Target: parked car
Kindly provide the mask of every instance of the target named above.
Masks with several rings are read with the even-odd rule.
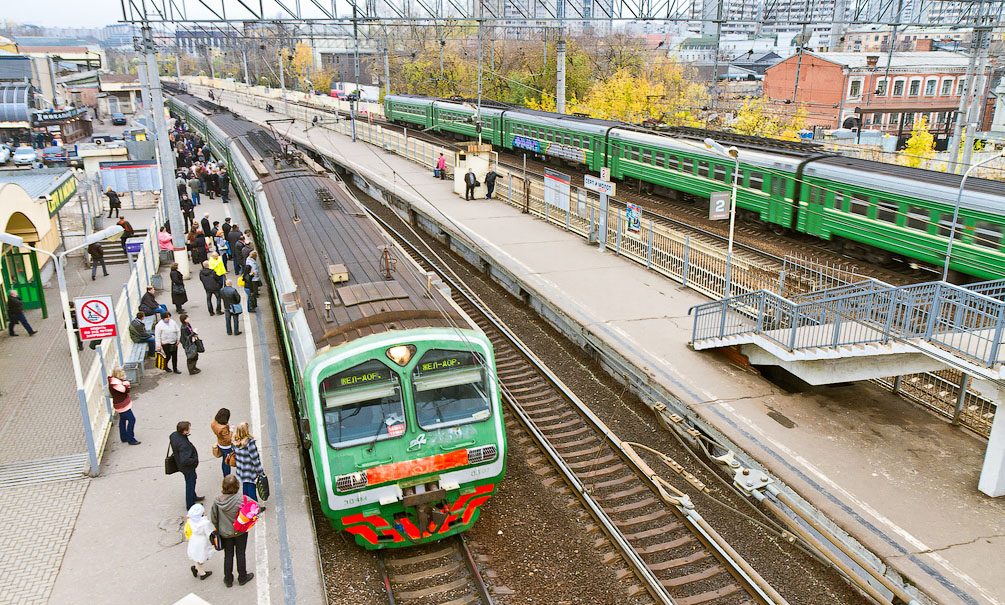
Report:
[[[90,138],[92,143],[107,143],[115,141],[121,141],[122,137],[119,135],[105,134],[100,135],[94,135]]]
[[[0,164],[6,164],[11,158],[11,152],[10,148],[5,145],[0,145]]]
[[[31,165],[37,161],[38,157],[35,148],[24,146],[16,149],[13,155],[13,161],[16,166]]]
[[[42,160],[45,165],[63,164],[67,163],[68,154],[65,148],[60,146],[51,146],[43,149],[42,152]]]
[[[112,125],[127,125],[127,120],[126,116],[122,113],[111,113],[111,119]]]

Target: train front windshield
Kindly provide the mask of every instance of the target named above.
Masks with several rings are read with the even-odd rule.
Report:
[[[413,370],[412,379],[416,417],[421,429],[428,430],[484,420],[490,416],[491,409],[484,362],[481,357],[469,351],[437,350],[427,351]]]
[[[405,432],[406,424],[402,395],[397,375],[381,362],[372,360],[328,377],[321,382],[320,388],[327,434],[329,442],[335,448],[347,447],[400,436]]]

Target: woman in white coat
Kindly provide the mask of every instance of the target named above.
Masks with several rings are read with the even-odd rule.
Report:
[[[196,503],[189,509],[188,516],[187,530],[188,538],[187,553],[189,557],[195,564],[190,568],[194,577],[204,580],[210,576],[212,572],[203,570],[203,565],[208,561],[214,550],[210,540],[210,535],[215,529],[211,521],[204,516],[205,511],[203,505]]]

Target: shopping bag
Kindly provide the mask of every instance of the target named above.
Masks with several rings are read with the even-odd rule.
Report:
[[[166,356],[161,352],[157,352],[155,356],[155,364],[158,369],[162,370],[166,370],[168,361]]]
[[[168,475],[174,474],[180,471],[179,470],[178,466],[169,444],[164,462],[165,472]]]
[[[256,481],[257,494],[262,501],[268,500],[270,492],[269,480],[265,473],[260,473],[257,478]]]

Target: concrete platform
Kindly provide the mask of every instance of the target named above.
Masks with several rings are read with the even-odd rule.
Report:
[[[418,212],[486,259],[531,295],[535,305],[578,326],[583,340],[593,340],[616,352],[764,466],[938,603],[1005,603],[1002,561],[1005,552],[1005,501],[986,498],[976,488],[985,442],[870,383],[787,391],[748,369],[727,362],[713,354],[694,352],[687,347],[691,326],[687,308],[706,299],[639,266],[585,244],[582,239],[496,201],[466,202],[452,192],[450,184],[432,178],[429,170],[374,147],[298,122],[289,136],[320,151],[388,193],[408,202]],[[260,122],[278,115],[236,104],[225,92],[223,103]]]
[[[209,317],[201,284],[195,275],[186,282],[189,300],[185,307],[208,348],[199,358],[200,375],[165,374],[148,363],[145,377],[133,393],[138,447],[119,442],[117,426],[112,426],[100,476],[0,490],[0,501],[12,516],[0,534],[3,569],[0,602],[68,604],[91,603],[313,603],[324,602],[313,522],[298,449],[270,301],[260,297],[260,313],[243,315],[242,336],[226,336],[223,316]],[[179,419],[193,422],[192,440],[200,454],[197,491],[210,502],[220,491],[222,475],[219,460],[210,455],[214,438],[209,425],[218,407],[231,408],[233,424],[250,421],[273,490],[263,520],[252,530],[247,563],[256,576],[249,585],[227,589],[223,583],[223,553],[216,553],[206,567],[215,574],[204,582],[191,577],[182,528],[184,517],[184,482],[181,474],[166,476],[162,466],[169,436]],[[18,401],[7,388],[41,390],[52,403],[19,406],[4,419],[2,461],[19,461],[83,448],[64,333],[50,306],[50,319],[31,323],[42,332],[34,338],[0,336],[0,384],[4,384],[4,408]],[[71,294],[119,291],[127,267],[109,266],[111,276],[93,282],[79,269],[70,280]],[[239,225],[248,226],[239,204],[208,201],[195,209],[221,221],[232,214]],[[135,225],[142,210],[125,213]],[[170,294],[159,292],[159,300],[170,305]],[[39,375],[42,359],[52,366]],[[7,431],[8,424],[20,431]]]

